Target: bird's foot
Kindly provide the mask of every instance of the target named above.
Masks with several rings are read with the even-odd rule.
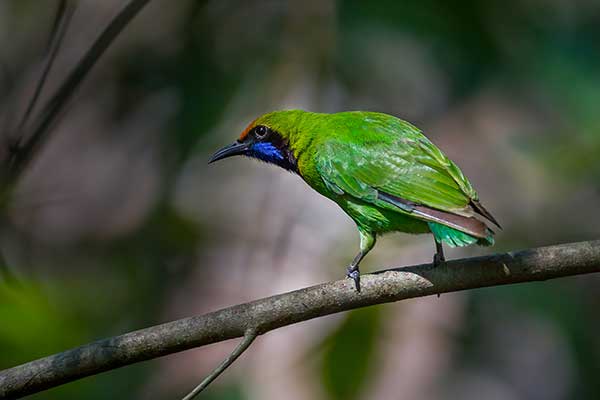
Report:
[[[360,281],[360,272],[357,266],[352,265],[348,267],[347,272],[347,277],[353,279],[357,292],[361,292]]]
[[[444,264],[445,264],[446,261],[444,255],[437,253],[435,253],[433,259],[433,264],[434,268],[438,267]]]

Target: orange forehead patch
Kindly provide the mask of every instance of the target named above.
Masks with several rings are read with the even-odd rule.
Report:
[[[248,135],[250,131],[254,128],[255,124],[255,123],[257,119],[255,119],[247,126],[241,134],[239,138],[239,141],[243,141]]]

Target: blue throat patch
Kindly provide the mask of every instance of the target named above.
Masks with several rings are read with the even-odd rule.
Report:
[[[252,145],[247,152],[246,155],[260,160],[269,163],[273,164],[295,173],[299,173],[297,167],[296,160],[283,143],[279,146],[271,142],[257,142]]]
[[[281,151],[271,143],[267,142],[260,142],[254,144],[251,148],[251,155],[254,157],[264,161],[276,164],[280,164],[284,160],[284,156]]]

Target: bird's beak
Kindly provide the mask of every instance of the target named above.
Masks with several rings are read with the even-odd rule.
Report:
[[[237,155],[241,155],[245,153],[248,149],[249,145],[248,143],[238,142],[236,142],[221,149],[214,153],[210,160],[209,159],[209,164],[222,159]]]

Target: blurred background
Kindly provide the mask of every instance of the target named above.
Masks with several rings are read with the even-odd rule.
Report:
[[[600,237],[600,3],[589,0],[418,1],[250,0],[177,1],[153,0],[124,30],[86,79],[23,174],[11,188],[11,202],[4,201],[0,229],[0,369],[105,337],[342,277],[359,244],[354,224],[331,202],[313,192],[295,175],[244,158],[206,165],[211,152],[232,141],[254,117],[274,109],[297,108],[325,112],[360,109],[390,113],[417,124],[470,178],[485,205],[504,226],[494,248],[448,249],[448,259]],[[201,398],[217,400],[458,399],[600,399],[599,276],[590,275],[547,282],[483,289],[380,306],[314,320],[272,332],[260,338]],[[39,79],[58,1],[4,0],[0,2],[0,104],[3,153],[9,151],[8,135],[19,122]],[[234,348],[234,340],[112,371],[36,395],[31,399],[179,399]],[[125,1],[79,1],[48,79],[45,94],[56,89]],[[363,271],[430,261],[434,250],[431,237],[396,234],[384,237],[362,265]]]

